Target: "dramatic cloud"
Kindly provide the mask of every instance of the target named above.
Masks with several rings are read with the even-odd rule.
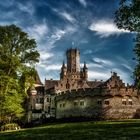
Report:
[[[48,65],[47,67],[47,71],[56,70],[60,70],[61,69],[61,65],[56,64],[58,65]]]
[[[4,1],[0,1],[0,5],[4,6],[5,7],[9,7],[14,5],[14,0],[6,0]]]
[[[79,0],[79,1],[85,8],[87,5],[86,0]]]
[[[61,12],[63,13],[59,13],[62,17],[72,23],[76,22],[75,21],[75,17],[74,19],[70,14],[66,12]]]
[[[109,37],[111,35],[115,34],[126,33],[127,32],[128,34],[129,31],[122,29],[118,29],[114,22],[110,21],[100,20],[99,21],[93,22],[89,27],[89,28],[91,31],[95,31],[97,35],[98,35],[102,38],[103,37]]]
[[[49,65],[41,63],[38,65],[38,67],[43,68],[44,68],[46,72],[49,71],[49,72],[53,70],[53,71],[60,70],[62,65],[57,64],[53,65],[55,64]]]
[[[89,71],[88,74],[89,80],[101,80],[105,81],[109,78],[110,78],[111,75],[110,72],[107,71],[106,73],[106,71],[102,72]]]
[[[48,36],[46,44],[47,49],[51,49],[57,46],[53,45],[58,41],[62,39],[62,38],[75,32],[77,29],[76,27],[68,26],[66,26],[65,29],[56,28],[52,33],[50,36]]]
[[[101,65],[107,65],[112,66],[114,64],[109,60],[107,60],[99,58],[93,58],[93,62],[98,64]]]
[[[46,60],[54,56],[54,54],[52,53],[44,52],[40,52],[40,60]]]
[[[30,14],[32,17],[34,13],[34,8],[32,4],[28,2],[28,3],[25,4],[27,5],[20,3],[17,4],[19,9],[24,12],[26,12]]]
[[[127,31],[118,29],[113,21],[114,21],[114,15],[116,8],[117,10],[118,1],[112,0],[102,1],[104,0],[68,0],[70,1],[62,0],[58,1],[54,0],[43,0],[39,1],[31,0],[26,0],[22,1],[18,0],[0,0],[0,15],[1,19],[0,21],[0,25],[7,25],[14,24],[20,27],[24,31],[28,33],[29,37],[34,38],[37,43],[37,49],[40,53],[40,61],[36,67],[43,82],[45,78],[59,79],[60,70],[62,61],[66,59],[64,55],[66,50],[72,47],[77,47],[80,51],[80,59],[82,63],[86,60],[89,73],[89,79],[105,80],[110,77],[110,71],[114,71],[121,75],[123,80],[127,82],[133,83],[133,81],[130,77],[132,73],[135,66],[135,62],[130,60],[134,57],[133,50],[134,43],[133,42],[134,34],[130,33]],[[83,64],[80,65],[83,67]]]
[[[57,29],[56,30],[54,33],[54,34],[51,35],[50,40],[50,41],[55,42],[59,40],[63,37],[66,32],[65,30]],[[53,43],[52,42],[52,44],[53,44]]]
[[[86,54],[92,54],[92,50],[87,50],[83,53]]]
[[[43,39],[46,34],[47,36],[48,31],[48,27],[46,23],[45,24],[45,20],[42,24],[36,24],[31,27],[27,28],[27,31],[32,38],[36,39],[38,43],[42,40],[42,37]]]

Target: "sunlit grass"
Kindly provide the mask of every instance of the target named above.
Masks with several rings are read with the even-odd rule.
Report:
[[[104,139],[121,140],[130,140],[134,139],[139,140],[140,138],[140,120],[126,120],[124,121],[116,121],[118,122],[113,121],[93,122],[88,122],[68,123],[63,123],[43,125],[39,127],[30,128],[26,129],[22,129],[18,131],[2,132],[0,132],[0,140],[5,140],[9,139],[14,140],[24,140],[29,139],[40,140],[44,139],[45,140],[94,140],[98,139],[100,140]]]

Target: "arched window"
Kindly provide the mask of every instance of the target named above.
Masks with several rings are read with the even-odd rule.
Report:
[[[70,88],[70,84],[68,83],[66,83],[66,89],[69,89]]]

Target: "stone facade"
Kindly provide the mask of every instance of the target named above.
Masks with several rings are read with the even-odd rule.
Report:
[[[35,87],[28,90],[29,99],[28,100],[28,112],[27,110],[28,122],[35,119],[48,118],[53,117],[59,119],[63,118],[80,117],[87,117],[97,119],[119,119],[134,118],[139,117],[140,103],[140,98],[139,94],[137,90],[134,86],[126,85],[115,72],[111,73],[111,77],[105,81],[88,81],[88,69],[85,62],[83,67],[80,71],[80,51],[77,49],[70,49],[66,51],[67,61],[67,65],[63,62],[61,69],[60,76],[60,80],[45,80],[45,85],[42,84],[40,80],[38,75],[37,75]]]

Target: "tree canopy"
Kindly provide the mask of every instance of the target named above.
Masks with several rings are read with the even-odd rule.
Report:
[[[138,89],[140,89],[140,0],[121,0],[120,2],[120,6],[118,10],[116,12],[115,21],[118,27],[121,28],[128,30],[130,30],[132,32],[136,33],[135,48],[134,50],[136,55],[136,59],[137,63],[134,71],[134,75],[135,83]]]
[[[31,83],[30,79],[35,72],[34,68],[34,64],[38,62],[39,60],[39,54],[37,50],[36,51],[37,46],[35,40],[30,38],[29,38],[28,34],[23,31],[18,27],[14,25],[10,25],[8,26],[0,26],[0,121],[1,123],[14,120],[15,119],[21,116],[24,111],[24,109],[22,105],[23,104],[26,93],[27,86]]]

